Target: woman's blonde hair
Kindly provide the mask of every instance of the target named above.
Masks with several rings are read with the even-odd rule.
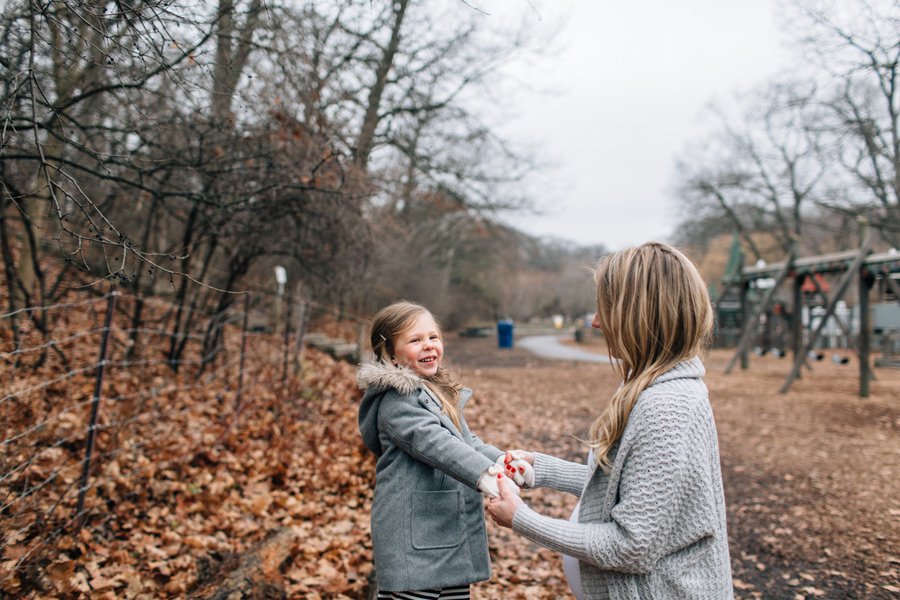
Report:
[[[622,435],[632,409],[640,394],[659,376],[680,362],[700,354],[706,349],[713,329],[714,318],[706,285],[693,263],[681,252],[663,243],[651,242],[606,256],[594,271],[598,321],[614,365],[624,382],[613,396],[607,408],[593,423],[590,430],[590,445],[594,450],[598,465],[607,470],[610,466],[610,450]]]
[[[443,335],[437,320],[428,309],[417,303],[406,301],[400,301],[383,308],[373,317],[370,334],[370,342],[376,358],[380,361],[390,363],[394,361],[394,356],[396,339],[410,328],[421,315],[429,315],[437,326],[439,335],[443,342]],[[458,406],[461,385],[453,380],[448,370],[441,365],[435,375],[423,380],[426,386],[438,397],[442,405],[442,413],[449,416],[458,429],[461,429]]]

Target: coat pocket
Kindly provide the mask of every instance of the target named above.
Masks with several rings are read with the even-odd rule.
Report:
[[[462,518],[461,511],[461,496],[459,490],[447,490],[443,491],[414,491],[412,495],[412,515],[411,526],[412,546],[416,549],[425,549],[446,548],[458,546],[461,542],[460,530]]]

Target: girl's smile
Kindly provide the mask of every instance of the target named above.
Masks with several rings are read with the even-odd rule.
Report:
[[[422,377],[427,378],[436,374],[443,355],[443,347],[438,327],[430,315],[423,313],[417,319],[410,328],[398,335],[395,342],[394,353],[394,360],[401,365],[409,367]]]

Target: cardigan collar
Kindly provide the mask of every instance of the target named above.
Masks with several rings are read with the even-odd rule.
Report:
[[[653,381],[651,385],[656,385],[656,384],[677,379],[691,379],[702,378],[706,373],[705,368],[700,358],[696,356],[695,357],[682,361],[664,373],[660,375]]]

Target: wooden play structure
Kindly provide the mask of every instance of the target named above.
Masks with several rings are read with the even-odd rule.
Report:
[[[892,297],[900,303],[900,252],[872,253],[872,242],[868,230],[863,228],[860,249],[816,256],[798,257],[796,243],[783,262],[753,266],[739,266],[731,276],[727,275],[717,305],[720,322],[738,315],[740,336],[734,354],[724,373],[729,373],[740,359],[742,369],[748,369],[751,348],[762,322],[764,327],[774,316],[790,315],[781,322],[789,322],[788,347],[794,363],[779,391],[785,394],[804,367],[811,369],[810,361],[823,329],[829,321],[837,323],[859,361],[859,397],[869,397],[870,381],[875,378],[870,361],[872,334],[869,302],[874,287],[884,299]],[[834,314],[841,301],[846,299],[856,281],[856,310],[859,320],[858,336],[852,335],[849,325]],[[900,355],[894,349],[895,332],[887,332],[880,338],[883,354],[876,366],[900,366]],[[801,317],[804,304],[812,296],[816,297],[824,311],[820,309],[817,322],[805,331]],[[791,285],[790,301],[774,303],[778,292],[785,285]],[[837,283],[829,287],[827,280],[837,277]],[[750,294],[762,295],[754,302],[749,299]]]

